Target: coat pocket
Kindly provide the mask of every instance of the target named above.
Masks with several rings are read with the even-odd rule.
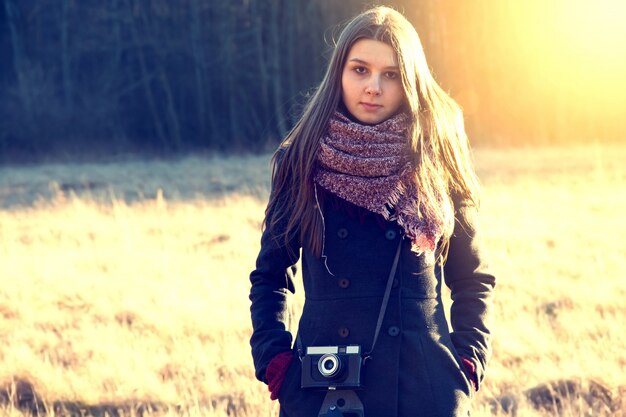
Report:
[[[290,417],[317,417],[324,398],[325,392],[305,389],[301,389],[301,373],[302,371],[301,362],[295,351],[295,356],[286,373],[278,398],[283,415],[285,414]]]
[[[472,386],[463,368],[459,357],[451,343],[447,343],[444,337],[436,333],[427,332],[420,335],[425,355],[430,359],[426,364],[427,369],[438,406],[440,416],[466,416],[471,407],[471,400],[474,394]]]
[[[453,355],[456,362],[459,367],[459,370],[462,376],[468,387],[469,394],[470,398],[473,398],[475,394],[475,391],[472,383],[466,371],[465,366],[456,349],[451,342],[446,346],[450,351]]]
[[[301,361],[299,359],[296,352],[294,352],[294,358],[291,362],[288,368],[286,373],[279,393],[278,400],[282,404],[284,398],[292,396],[295,390],[300,390]]]

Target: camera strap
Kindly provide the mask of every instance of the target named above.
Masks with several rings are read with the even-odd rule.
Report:
[[[388,279],[378,318],[373,340],[372,345],[369,351],[363,354],[364,360],[368,359],[373,351],[377,341],[384,317],[389,299],[394,277],[397,267],[401,250],[402,242],[404,237],[401,237],[395,255]],[[296,336],[296,345],[299,359],[302,361],[304,355],[304,351],[299,332]]]
[[[375,332],[371,348],[368,352],[364,353],[364,360],[368,359],[373,351],[375,347],[382,324],[388,303],[391,290],[393,282],[393,278],[395,274],[397,267],[403,239],[401,236],[396,252],[387,283],[381,307],[379,314]]]

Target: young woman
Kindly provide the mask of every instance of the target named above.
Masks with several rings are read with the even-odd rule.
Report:
[[[495,278],[483,269],[476,238],[477,181],[473,172],[460,108],[432,78],[416,30],[398,11],[385,7],[375,7],[355,17],[342,31],[322,82],[301,117],[274,155],[272,188],[256,268],[251,274],[252,352],[257,378],[268,384],[272,399],[280,399],[282,417],[340,415],[359,409],[367,416],[469,416],[471,398],[482,382],[491,351],[491,338],[487,320]],[[302,275],[306,298],[296,338],[287,330],[287,292],[294,292],[293,277],[302,250]],[[441,297],[442,279],[451,291],[452,303],[449,329]],[[333,359],[319,357],[336,351],[342,374],[326,375],[335,371]],[[307,388],[312,379],[337,389]],[[343,353],[344,346],[357,346]]]

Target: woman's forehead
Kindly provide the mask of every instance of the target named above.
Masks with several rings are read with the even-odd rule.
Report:
[[[389,45],[383,42],[377,40],[364,38],[356,41],[349,50],[346,62],[355,62],[363,64],[380,66],[381,67],[398,67],[398,62],[396,54],[393,48]]]

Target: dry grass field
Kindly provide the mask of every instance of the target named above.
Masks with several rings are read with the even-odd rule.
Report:
[[[0,415],[19,416],[34,412],[50,416],[64,415],[277,416],[277,404],[270,401],[265,386],[254,379],[248,341],[250,334],[248,280],[259,247],[260,229],[269,181],[268,155],[259,157],[189,158],[166,162],[135,162],[0,168]],[[497,276],[494,356],[484,384],[475,401],[475,416],[614,416],[626,414],[626,336],[622,322],[626,312],[626,219],[626,146],[589,147],[475,151],[476,166],[483,185],[482,232],[492,268]],[[303,297],[300,288],[291,304],[297,316]]]

